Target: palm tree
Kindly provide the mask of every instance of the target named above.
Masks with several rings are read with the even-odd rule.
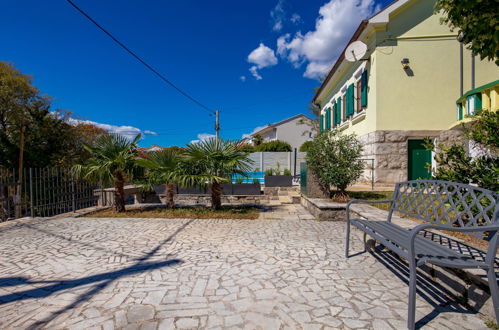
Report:
[[[146,158],[140,159],[136,162],[141,166],[147,169],[146,178],[148,185],[155,185],[166,184],[166,190],[167,208],[175,208],[174,197],[175,192],[174,189],[176,184],[179,184],[182,178],[182,174],[185,168],[182,165],[183,157],[185,153],[182,149],[170,149],[172,148],[153,152],[147,154]]]
[[[91,156],[85,164],[75,166],[74,170],[77,175],[82,177],[87,180],[95,182],[99,182],[105,185],[114,185],[114,207],[117,212],[125,212],[125,199],[124,186],[125,182],[132,179],[139,169],[136,162],[138,153],[137,150],[137,142],[141,137],[140,133],[132,140],[117,134],[110,134],[98,137],[93,145],[83,145],[90,152]]]
[[[241,141],[235,141],[211,138],[197,143],[192,143],[187,146],[187,159],[190,164],[192,174],[188,175],[183,175],[182,182],[185,185],[191,186],[195,184],[205,185],[211,183],[211,193],[212,209],[217,210],[221,208],[221,196],[223,191],[222,182],[230,182],[232,174],[238,174],[245,175],[251,168],[250,166],[252,162],[249,158],[248,154],[241,149]]]

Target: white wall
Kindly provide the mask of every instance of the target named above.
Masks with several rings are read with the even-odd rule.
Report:
[[[295,148],[299,150],[300,146],[305,142],[311,140],[310,133],[312,129],[312,126],[306,119],[302,125],[301,123],[302,117],[300,117],[285,123],[276,127],[276,139],[289,143],[293,149]],[[304,132],[309,131],[306,133]]]

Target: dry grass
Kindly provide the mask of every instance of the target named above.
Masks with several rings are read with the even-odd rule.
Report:
[[[163,207],[151,208],[138,208],[128,209],[124,212],[119,213],[111,209],[103,210],[88,214],[84,217],[128,218],[166,218],[170,219],[177,218],[202,219],[257,219],[259,216],[259,210],[257,207],[247,206],[228,206],[216,211],[206,207],[200,206],[194,206],[190,207],[182,207],[174,209],[168,209]]]

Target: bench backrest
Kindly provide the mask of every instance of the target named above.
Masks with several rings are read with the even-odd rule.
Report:
[[[462,227],[471,228],[498,223],[499,209],[497,202],[499,195],[498,193],[474,186],[446,181],[428,180],[415,180],[397,183],[394,192],[394,199],[390,211],[390,217],[393,211],[397,211],[409,216],[414,217],[445,227]],[[478,233],[474,236],[483,237],[482,233]]]

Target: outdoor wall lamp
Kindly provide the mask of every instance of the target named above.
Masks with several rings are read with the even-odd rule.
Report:
[[[410,63],[408,58],[403,58],[401,62],[402,65],[404,70],[406,70],[410,69],[409,63]]]

